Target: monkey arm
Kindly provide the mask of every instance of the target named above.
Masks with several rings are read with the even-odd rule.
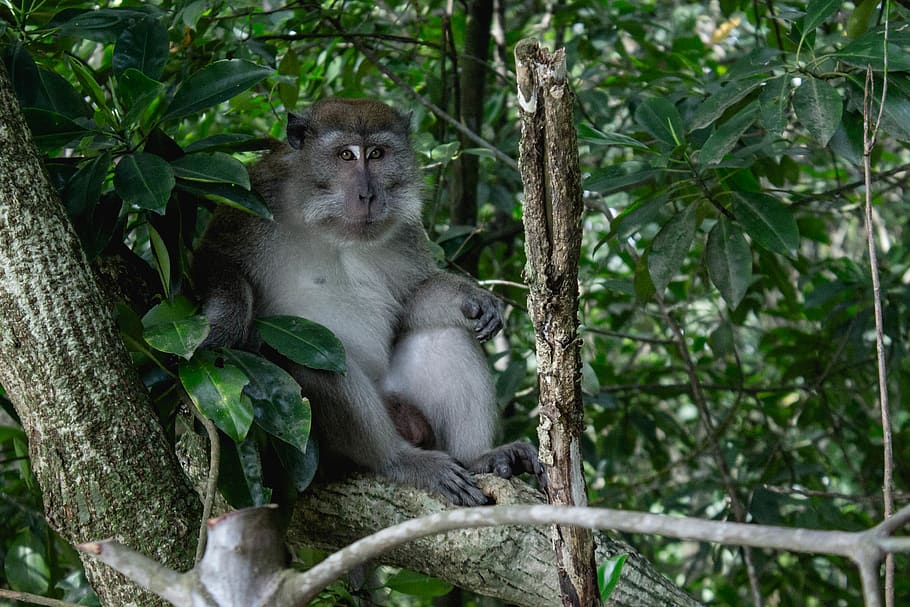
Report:
[[[260,238],[264,229],[259,221],[244,213],[232,209],[218,208],[207,230],[201,246],[195,255],[193,263],[194,286],[203,308],[203,314],[208,318],[211,330],[202,347],[212,348],[217,347],[250,346],[255,294],[243,260],[252,258],[254,247],[250,237]]]
[[[503,326],[501,301],[488,291],[480,287],[471,281],[445,272],[438,272],[418,285],[408,305],[404,329],[409,330],[419,330],[425,328],[458,327],[471,330],[479,341],[485,341],[497,333]]]

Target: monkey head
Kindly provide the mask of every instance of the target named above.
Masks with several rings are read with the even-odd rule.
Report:
[[[403,223],[420,224],[420,179],[409,137],[409,119],[386,104],[374,100],[329,98],[317,102],[301,114],[289,113],[287,135],[290,148],[287,159],[289,172],[285,200],[287,217],[323,231],[343,242],[381,241]]]

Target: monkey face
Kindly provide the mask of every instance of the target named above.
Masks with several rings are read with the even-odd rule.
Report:
[[[330,99],[315,104],[305,115],[289,115],[288,135],[294,159],[291,164],[299,174],[293,179],[301,205],[298,211],[304,223],[326,230],[345,241],[361,242],[381,239],[403,223],[420,223],[419,178],[407,131],[407,120],[387,105],[375,101]]]

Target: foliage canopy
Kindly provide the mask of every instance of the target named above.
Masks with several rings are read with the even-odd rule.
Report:
[[[820,528],[860,529],[881,518],[882,432],[877,396],[871,281],[862,222],[863,105],[867,65],[873,72],[876,110],[887,87],[872,164],[889,379],[897,462],[910,461],[910,416],[900,406],[910,378],[904,351],[910,315],[906,140],[910,139],[909,15],[903,4],[829,1],[680,3],[581,0],[548,12],[543,2],[500,3],[493,16],[478,135],[505,155],[514,156],[518,139],[511,50],[523,36],[566,48],[578,96],[577,113],[588,210],[581,276],[586,424],[584,451],[592,505]],[[416,147],[426,162],[426,225],[443,264],[479,255],[479,273],[511,304],[508,349],[495,355],[498,397],[510,436],[533,435],[535,405],[533,335],[523,305],[519,181],[516,171],[484,148],[462,143],[448,119],[426,108],[428,101],[456,118],[464,114],[462,89],[479,86],[458,76],[477,58],[464,53],[470,13],[486,2],[470,3],[447,15],[444,3],[156,1],[152,3],[25,0],[0,7],[2,55],[50,175],[92,261],[114,254],[137,256],[143,288],[125,288],[118,312],[122,333],[156,400],[162,422],[173,431],[178,408],[171,359],[180,359],[178,376],[192,397],[228,436],[235,482],[222,488],[237,504],[267,501],[256,447],[269,437],[301,490],[310,482],[313,461],[303,456],[309,431],[309,410],[279,370],[241,352],[192,355],[209,328],[189,298],[188,260],[214,204],[270,215],[242,167],[282,131],[285,112],[324,96],[372,96],[412,110]],[[71,552],[44,527],[37,489],[27,467],[24,434],[11,422],[0,427],[0,466],[3,585],[76,601],[88,591]],[[695,596],[714,604],[739,605],[748,597],[748,570],[738,549],[633,537],[631,543]],[[859,582],[849,563],[833,558],[754,552],[753,562],[762,595],[781,604],[860,604]],[[458,225],[446,209],[463,203],[453,170],[467,156],[480,163],[478,224]],[[322,338],[289,330],[295,320],[267,319],[277,333],[298,344]],[[427,597],[440,589],[397,576],[389,588]],[[907,470],[896,469],[899,498],[906,502]],[[910,597],[910,580],[898,579],[898,596]]]

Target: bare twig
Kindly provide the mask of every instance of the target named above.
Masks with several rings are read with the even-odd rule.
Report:
[[[76,604],[34,594],[4,589],[0,589],[0,598],[4,598],[36,605],[41,605],[49,607],[80,607]]]
[[[878,113],[873,124],[871,117],[875,102],[874,81],[872,67],[867,65],[863,104],[864,147],[863,152],[863,168],[865,188],[865,223],[871,276],[873,288],[873,301],[876,331],[876,345],[879,389],[879,399],[883,436],[883,485],[884,519],[888,519],[894,511],[893,482],[894,468],[891,424],[888,395],[880,280],[878,266],[872,205],[872,189],[871,158],[886,99],[888,80],[888,55],[887,51],[888,37],[888,10],[885,6],[884,49],[884,64],[882,90]],[[894,558],[889,555],[885,562],[885,607],[894,607]],[[865,570],[863,572],[864,586],[867,582]]]
[[[205,494],[203,498],[203,508],[194,563],[198,563],[202,560],[205,550],[208,525],[217,488],[220,463],[220,443],[217,430],[213,422],[198,409],[182,386],[178,386],[181,398],[184,403],[193,413],[206,430],[209,442],[209,471],[206,482]]]

